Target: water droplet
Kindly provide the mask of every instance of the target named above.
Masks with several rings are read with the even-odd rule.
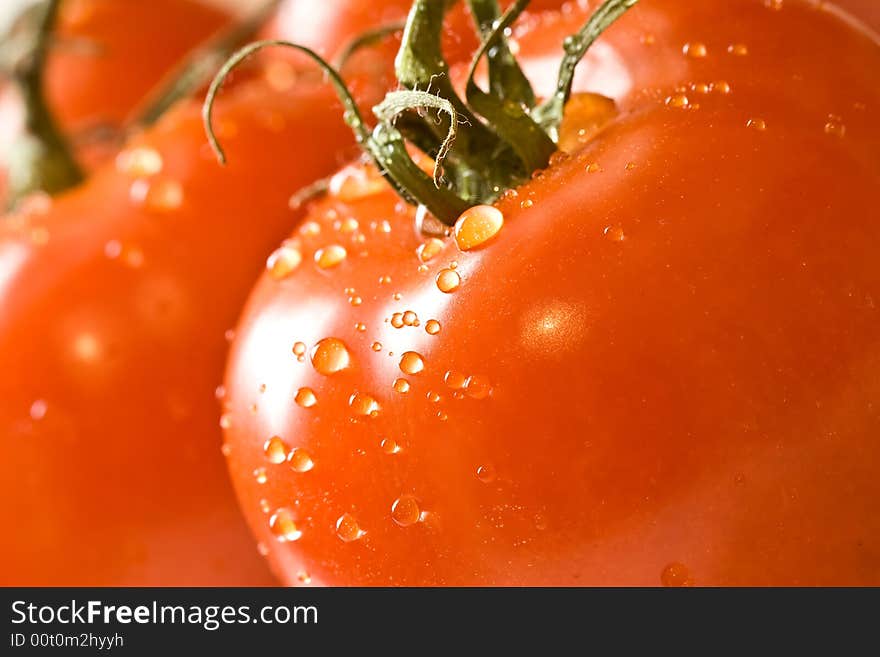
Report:
[[[728,95],[731,91],[731,85],[727,81],[721,80],[719,81],[713,82],[710,86],[711,91],[723,95]]]
[[[457,390],[464,389],[466,382],[466,377],[462,374],[453,370],[448,370],[444,376],[444,382],[450,389]]]
[[[260,394],[265,393],[265,392],[267,389],[267,385],[264,383],[263,383],[259,385],[258,390]]]
[[[309,452],[302,448],[294,448],[290,453],[287,458],[288,463],[295,472],[302,473],[308,472],[314,467],[314,463]]]
[[[520,208],[523,209],[527,209],[531,208],[534,204],[533,200],[531,199],[524,199],[524,200],[520,202]]]
[[[361,323],[356,323],[355,326],[355,330],[359,332],[365,332],[367,328],[365,324]]]
[[[601,166],[597,163],[594,162],[589,164],[586,167],[586,171],[589,173],[596,173],[601,171]]]
[[[480,247],[495,237],[503,227],[504,217],[500,210],[491,205],[478,205],[464,211],[455,222],[454,231],[454,238],[458,247],[462,251],[468,251]]]
[[[691,42],[684,45],[682,51],[684,55],[693,58],[705,58],[707,55],[707,48],[703,42]]]
[[[418,523],[421,518],[421,510],[417,500],[412,495],[402,495],[393,502],[391,509],[391,516],[395,523],[402,527],[407,527]]]
[[[255,469],[253,473],[255,479],[258,484],[265,484],[267,481],[267,474],[265,468],[260,467]]]
[[[382,344],[377,341],[372,343],[371,348],[374,352],[380,352],[382,349]]]
[[[466,379],[464,387],[466,394],[473,399],[483,399],[487,397],[491,390],[491,385],[489,381],[485,376],[477,375],[472,375]]]
[[[313,348],[311,352],[311,361],[313,366],[317,372],[323,375],[330,375],[341,371],[349,367],[351,361],[349,352],[345,344],[337,338],[330,338],[321,339]]]
[[[147,147],[132,147],[121,151],[117,156],[115,162],[117,170],[125,174],[135,177],[145,177],[158,174],[162,170],[163,164],[163,160],[160,154],[154,149]]]
[[[46,401],[41,399],[38,399],[33,402],[30,407],[29,413],[32,420],[37,421],[42,420],[45,416],[48,409],[48,405]]]
[[[412,351],[407,351],[402,354],[399,363],[400,368],[404,373],[413,375],[419,373],[424,369],[425,365],[423,357],[419,353]]]
[[[441,330],[441,326],[440,322],[434,319],[431,319],[426,322],[425,326],[425,330],[428,334],[433,335],[437,335]]]
[[[287,508],[279,508],[271,516],[269,522],[270,529],[280,542],[292,542],[297,540],[302,537],[302,532],[298,529],[293,511]]]
[[[219,423],[220,427],[225,430],[230,428],[232,425],[232,417],[230,413],[225,413],[220,416]]]
[[[456,290],[459,286],[461,282],[460,274],[451,269],[447,268],[440,271],[436,279],[437,286],[440,291],[446,293],[450,293]]]
[[[389,438],[385,438],[380,441],[380,447],[385,454],[391,455],[399,453],[401,450],[401,448],[395,440]]]
[[[390,276],[385,275],[385,276],[380,277],[378,281],[380,285],[386,285],[391,284],[392,280]]]
[[[321,226],[317,221],[311,220],[303,223],[299,230],[300,234],[304,236],[313,237],[318,235],[321,231]]]
[[[318,267],[322,269],[326,269],[333,268],[341,264],[347,258],[347,250],[341,245],[334,244],[317,250],[314,255],[314,259]]]
[[[419,260],[424,263],[428,262],[441,252],[444,247],[444,243],[442,240],[435,238],[429,238],[416,249],[416,253]]]
[[[348,300],[349,304],[355,307],[360,306],[362,303],[362,297],[361,297],[357,295],[353,295],[348,298]]]
[[[846,134],[846,127],[843,123],[840,117],[833,115],[828,115],[828,119],[824,126],[824,132],[828,135],[843,138]]]
[[[263,543],[258,541],[257,546],[257,551],[260,555],[264,557],[268,555],[270,551],[268,547]]]
[[[404,327],[403,314],[398,312],[393,314],[390,322],[393,327],[398,329]]]
[[[288,455],[289,449],[288,445],[277,435],[268,439],[264,444],[263,448],[267,459],[270,463],[277,464],[283,463],[286,459]]]
[[[747,121],[747,127],[751,128],[758,131],[765,131],[767,126],[765,120],[758,118],[752,118]]]
[[[410,389],[410,384],[407,380],[402,378],[399,378],[394,381],[393,386],[395,391],[402,394],[407,393]]]
[[[636,164],[634,162],[630,161],[628,162],[627,162],[625,166],[625,170],[629,171],[634,169],[636,168]]]
[[[402,294],[399,292],[397,292],[392,295],[393,300],[398,300],[398,301],[402,299]]]
[[[429,402],[434,403],[439,403],[441,400],[441,395],[434,391],[428,391],[426,394],[426,398]]]
[[[306,351],[306,345],[302,342],[298,341],[294,343],[292,351],[296,356],[300,357],[304,355]]]
[[[684,587],[693,585],[693,581],[690,575],[688,568],[684,565],[680,563],[671,563],[664,568],[661,574],[661,582],[664,587]]]
[[[308,387],[300,387],[295,394],[295,401],[301,408],[312,408],[317,402],[316,395],[312,389]]]
[[[361,538],[365,533],[359,526],[355,518],[350,513],[345,513],[338,518],[336,525],[336,534],[342,541],[347,543],[355,541]]]
[[[679,93],[670,96],[665,99],[666,106],[674,108],[682,109],[690,107],[690,102],[688,98],[685,94]]]
[[[155,211],[171,211],[180,207],[183,202],[183,186],[177,181],[168,179],[160,180],[148,180],[142,178],[134,181],[130,190],[131,199],[136,203]]]
[[[231,445],[227,443],[224,442],[221,446],[220,450],[222,455],[225,457],[227,457],[231,454],[232,450]]]
[[[352,202],[381,193],[387,189],[387,184],[374,168],[354,165],[345,168],[333,176],[329,183],[329,192],[345,203]]]
[[[417,326],[419,322],[417,314],[414,311],[408,310],[403,313],[402,320],[405,326]]]
[[[359,221],[353,217],[347,217],[344,219],[338,220],[334,222],[334,229],[342,233],[354,233],[359,227]]]
[[[311,583],[312,579],[309,573],[305,571],[299,571],[297,575],[297,580],[302,584],[307,585]]]
[[[604,228],[603,233],[609,240],[616,242],[623,242],[626,238],[625,234],[621,226],[616,225],[614,226],[608,226]]]
[[[374,416],[378,414],[380,407],[378,403],[374,398],[367,394],[359,392],[354,392],[349,399],[349,405],[354,413],[361,416]]]
[[[727,52],[736,56],[744,56],[748,55],[748,49],[747,44],[739,43],[728,45]]]
[[[496,473],[494,467],[490,465],[486,464],[478,467],[476,471],[476,475],[479,480],[484,483],[489,483],[493,482],[496,478]]]

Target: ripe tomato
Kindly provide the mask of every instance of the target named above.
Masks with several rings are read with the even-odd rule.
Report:
[[[226,376],[225,434],[230,472],[245,513],[276,574],[287,584],[384,585],[597,585],[880,584],[880,483],[878,322],[880,222],[873,199],[880,177],[880,132],[873,114],[880,103],[880,45],[876,38],[805,2],[641,0],[591,51],[578,84],[614,97],[619,113],[597,136],[498,203],[504,225],[489,244],[461,252],[454,239],[427,241],[413,230],[413,215],[369,169],[345,169],[279,253],[299,267],[275,268],[261,276],[238,327]],[[538,72],[586,15],[576,6],[517,33],[526,68]]]
[[[117,157],[115,168],[100,169],[85,185],[47,204],[30,203],[25,214],[7,218],[0,232],[0,430],[5,445],[0,474],[0,523],[11,530],[0,548],[3,584],[104,585],[235,585],[271,582],[237,511],[221,454],[215,389],[221,382],[226,340],[223,332],[233,326],[258,264],[290,224],[289,191],[335,169],[353,143],[332,94],[322,86],[298,84],[283,92],[255,79],[221,96],[215,123],[229,151],[229,167],[219,167],[207,146],[197,101],[181,103]]]
[[[51,50],[44,75],[45,94],[50,110],[64,133],[70,136],[78,148],[77,156],[83,165],[91,168],[113,151],[96,141],[78,142],[90,129],[104,125],[120,127],[142,100],[187,52],[228,23],[229,15],[195,0],[68,0],[61,4],[60,14],[53,38],[56,44]],[[6,153],[21,128],[23,119],[17,95],[12,88],[6,87],[0,93],[0,151]],[[0,168],[0,206],[4,205],[5,167]]]

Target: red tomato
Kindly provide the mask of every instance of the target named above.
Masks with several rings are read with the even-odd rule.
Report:
[[[413,212],[368,170],[344,170],[283,248],[298,267],[264,273],[247,304],[231,353],[224,400],[228,462],[241,505],[276,574],[287,584],[382,585],[647,585],[880,584],[880,444],[878,324],[880,223],[874,198],[880,179],[880,135],[873,109],[880,105],[880,44],[874,37],[804,2],[642,0],[593,49],[578,83],[613,96],[620,112],[601,133],[497,204],[504,225],[490,243],[462,252],[453,239],[427,241],[413,230]],[[539,70],[586,16],[576,8],[516,33],[529,70]]]
[[[98,171],[88,183],[44,207],[31,203],[26,214],[8,218],[0,231],[0,431],[6,446],[0,472],[0,525],[10,528],[0,548],[3,584],[52,585],[265,585],[271,581],[236,508],[221,454],[215,389],[221,382],[226,340],[223,332],[233,326],[251,280],[295,214],[288,208],[289,188],[305,185],[338,166],[341,151],[351,157],[351,138],[341,121],[341,112],[327,88],[301,84],[282,92],[261,81],[252,81],[221,96],[215,123],[229,151],[229,167],[220,167],[207,147],[197,101],[182,103],[116,158],[116,167]]]
[[[186,53],[228,23],[229,15],[195,0],[67,0],[61,4],[59,20],[53,38],[57,44],[51,51],[45,73],[45,93],[49,107],[63,132],[76,142],[91,129],[101,125],[120,127],[133,110]],[[5,153],[20,130],[22,118],[16,94],[8,88],[0,93],[0,151]],[[77,156],[90,169],[113,150],[87,141],[79,144]],[[5,165],[0,171],[0,206],[4,205]]]

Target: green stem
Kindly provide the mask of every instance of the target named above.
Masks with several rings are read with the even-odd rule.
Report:
[[[10,76],[22,94],[25,112],[24,132],[10,150],[9,169],[10,205],[28,194],[39,191],[54,195],[78,184],[83,180],[83,175],[49,110],[44,95],[44,73],[49,39],[58,14],[60,0],[46,0],[33,15],[33,22],[30,26],[29,46],[16,59]]]

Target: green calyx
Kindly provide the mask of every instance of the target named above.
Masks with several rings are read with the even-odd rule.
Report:
[[[464,210],[474,205],[493,202],[503,191],[526,181],[536,170],[547,167],[554,152],[563,111],[570,94],[575,67],[598,36],[638,0],[605,0],[579,32],[566,39],[555,93],[540,105],[506,40],[511,26],[528,5],[530,0],[515,0],[502,16],[497,0],[467,0],[482,42],[472,61],[465,86],[464,100],[454,90],[441,46],[444,15],[453,2],[446,0],[414,0],[403,34],[403,40],[394,65],[401,90],[390,92],[382,103],[373,108],[376,124],[370,131],[339,73],[312,50],[287,41],[263,41],[246,46],[230,58],[215,77],[205,102],[203,115],[209,140],[221,162],[226,159],[212,129],[212,110],[216,95],[228,73],[253,53],[268,46],[284,46],[305,53],[323,69],[344,105],[344,118],[362,147],[395,190],[409,203],[422,205],[441,222],[451,226]],[[420,170],[407,151],[407,143],[416,147],[435,160],[433,177]],[[483,89],[474,81],[479,63],[485,58],[488,65],[488,89]],[[370,32],[371,41],[393,31],[397,26]]]

